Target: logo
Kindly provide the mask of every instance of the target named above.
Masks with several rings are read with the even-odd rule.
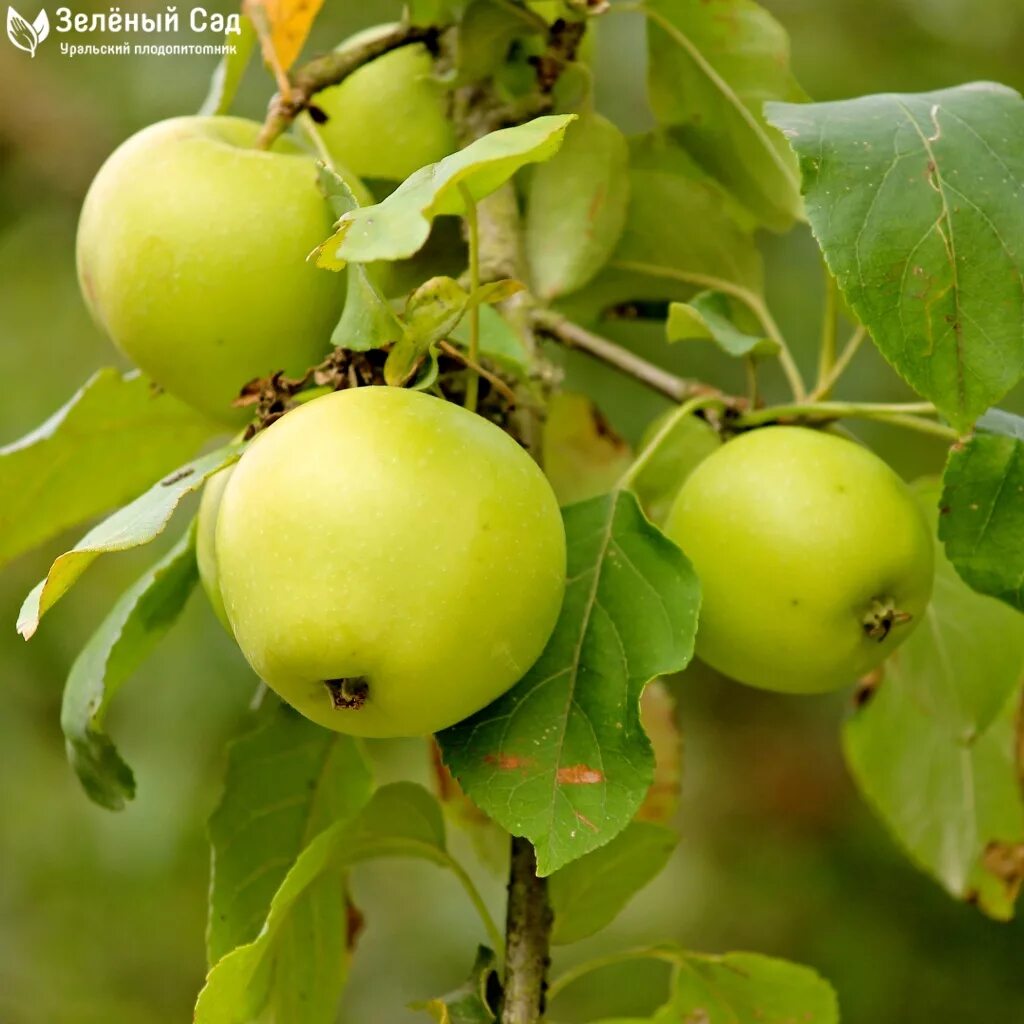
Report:
[[[28,53],[34,58],[38,45],[49,36],[50,26],[46,10],[41,10],[34,22],[30,23],[17,12],[14,8],[9,6],[7,13],[7,34],[14,46]]]

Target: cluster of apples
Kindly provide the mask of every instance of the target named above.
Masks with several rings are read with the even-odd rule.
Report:
[[[309,718],[330,728],[367,736],[425,735],[462,720],[508,690],[537,660],[555,627],[566,582],[566,540],[557,501],[543,473],[511,437],[481,417],[437,398],[399,388],[369,387],[328,394],[302,405],[256,436],[237,464],[209,481],[201,503],[197,551],[202,579],[215,610],[261,678]],[[314,159],[298,139],[282,137],[267,151],[256,148],[259,124],[233,117],[181,117],[150,126],[124,143],[101,168],[86,198],[77,239],[81,290],[94,316],[121,350],[161,386],[229,428],[245,416],[231,404],[245,382],[281,369],[296,376],[323,358],[344,302],[343,277],[314,268],[305,258],[332,230],[328,208],[317,188]],[[682,486],[664,529],[694,562],[705,592],[697,652],[714,667],[739,680],[788,692],[814,692],[844,685],[879,663],[919,620],[931,592],[932,542],[922,516],[901,480],[873,454],[838,437],[799,428],[771,427],[740,436],[704,461]],[[365,178],[398,180],[449,153],[455,145],[442,91],[423,46],[410,46],[380,57],[316,99],[327,118],[322,135],[336,162]]]
[[[519,679],[539,655],[555,624],[565,584],[565,535],[556,499],[543,473],[511,437],[478,415],[426,395],[395,388],[374,387],[334,393],[309,402],[257,436],[236,466],[213,477],[203,495],[197,549],[203,580],[214,607],[261,678],[309,717],[335,729],[371,736],[423,734],[448,726],[488,703]],[[232,402],[247,381],[280,370],[299,375],[324,357],[344,302],[344,277],[314,268],[305,258],[332,230],[329,210],[316,185],[315,160],[299,141],[285,136],[266,152],[255,147],[260,125],[233,117],[181,117],[149,126],[125,142],[101,168],[84,202],[76,245],[81,286],[92,314],[121,350],[161,386],[229,428],[245,418]],[[455,141],[428,51],[415,44],[387,54],[318,96],[325,140],[337,162],[366,178],[397,180],[451,152]]]

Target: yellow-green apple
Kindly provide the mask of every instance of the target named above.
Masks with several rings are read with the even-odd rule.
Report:
[[[507,433],[466,409],[422,393],[387,387],[364,387],[322,396],[290,412],[259,435],[237,464],[221,497],[215,537],[221,596],[236,639],[254,670],[282,697],[315,722],[338,731],[375,737],[420,735],[444,729],[490,703],[523,676],[542,651],[554,627],[564,592],[566,557],[564,530],[553,490],[536,465]]]

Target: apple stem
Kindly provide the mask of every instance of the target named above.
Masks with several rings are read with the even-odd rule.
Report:
[[[698,395],[711,393],[715,390],[697,379],[682,378],[603,337],[588,330],[557,313],[536,308],[531,315],[534,328],[540,334],[569,348],[577,349],[631,377],[677,403]]]
[[[820,401],[828,398],[837,382],[852,361],[867,335],[866,328],[862,325],[858,325],[851,335],[838,357],[827,372],[821,379],[810,396],[810,401]]]
[[[511,854],[507,904],[505,970],[500,1020],[502,1024],[537,1024],[544,1016],[547,982],[547,973],[550,962],[550,938],[553,916],[548,894],[547,880],[536,874],[536,853],[528,839],[513,836],[511,840]]]
[[[825,300],[822,320],[817,381],[813,393],[822,397],[827,397],[829,381],[835,367],[837,352],[838,304],[838,291],[836,282],[827,265],[823,263],[825,290]]]

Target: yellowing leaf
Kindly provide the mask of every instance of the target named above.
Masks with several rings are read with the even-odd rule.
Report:
[[[266,52],[268,41],[280,70],[287,71],[294,63],[306,41],[313,23],[323,4],[323,0],[243,0],[243,10],[253,21],[264,45],[264,57],[273,65],[272,56]]]
[[[594,404],[585,395],[563,392],[554,397],[549,406],[543,438],[542,459],[544,470],[562,506],[570,505],[608,492],[624,474],[633,459],[630,446],[617,434]]]
[[[675,700],[664,682],[656,678],[645,690],[641,699],[641,723],[651,742],[655,759],[653,781],[636,816],[639,821],[662,823],[670,822],[678,808],[682,774],[682,738],[676,717]]]

